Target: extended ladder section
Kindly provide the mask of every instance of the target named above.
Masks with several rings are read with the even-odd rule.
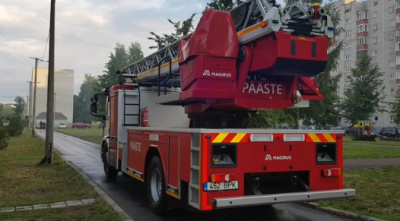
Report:
[[[325,9],[317,4],[303,3],[298,2],[288,5],[282,10],[275,0],[252,0],[242,4],[230,11],[231,16],[232,16],[240,44],[244,44],[274,32],[278,32],[282,28],[284,32],[296,35],[309,36],[322,36],[333,37],[333,26],[330,17],[326,15]],[[169,62],[172,63],[170,82],[168,85],[172,87],[179,87],[179,65],[178,60],[180,39],[164,48],[134,63],[122,68],[122,72],[137,77],[138,81],[141,85],[148,85],[157,86],[159,81],[158,76],[159,65],[161,68],[161,77],[160,81],[162,82],[170,75],[169,68]],[[183,38],[189,40],[191,35]],[[164,59],[167,57],[171,59]]]
[[[229,12],[206,10],[193,33],[154,53],[121,69],[124,75],[136,78],[137,82],[140,86],[158,86],[159,98],[154,102],[165,105],[184,105],[186,113],[201,113],[209,109],[229,110],[268,109],[281,109],[292,107],[305,97],[309,100],[319,100],[324,99],[312,78],[324,70],[327,60],[327,49],[334,30],[330,18],[319,4],[298,3],[290,4],[282,10],[275,0],[251,0],[244,3]],[[275,102],[264,102],[267,100]]]

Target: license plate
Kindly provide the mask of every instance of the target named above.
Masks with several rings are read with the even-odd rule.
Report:
[[[203,184],[204,191],[218,191],[229,190],[233,190],[238,189],[238,181],[230,181],[228,182],[218,182],[220,183],[208,182]]]

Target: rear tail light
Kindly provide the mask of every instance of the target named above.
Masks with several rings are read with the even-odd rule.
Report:
[[[211,174],[211,182],[217,183],[220,182],[226,182],[233,181],[234,179],[234,175],[231,173],[227,174]]]
[[[341,169],[339,168],[333,168],[331,169],[326,169],[322,171],[322,176],[327,177],[334,177],[341,176]]]

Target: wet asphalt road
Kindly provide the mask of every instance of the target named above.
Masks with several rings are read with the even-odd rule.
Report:
[[[316,210],[299,204],[293,203],[278,204],[273,206],[268,206],[219,210],[211,212],[199,212],[186,209],[171,209],[165,217],[159,217],[155,215],[148,209],[145,198],[145,191],[144,184],[132,178],[123,175],[119,175],[116,180],[110,181],[106,180],[103,172],[98,145],[59,133],[54,133],[54,146],[61,156],[76,166],[101,188],[135,221],[156,221],[161,220],[165,221],[186,220],[196,221],[199,220],[205,220],[210,221],[215,220],[234,221],[238,220],[287,221],[332,221],[349,220]],[[37,130],[37,135],[44,138],[44,130]]]

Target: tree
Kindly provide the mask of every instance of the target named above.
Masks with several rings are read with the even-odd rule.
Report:
[[[74,95],[74,117],[73,121],[78,122],[91,123],[91,122],[93,118],[91,115],[90,110],[90,106],[89,104],[91,95],[96,93],[95,90],[96,85],[98,85],[98,78],[89,74],[85,74],[85,79],[81,86],[80,85],[80,90],[79,95]]]
[[[15,107],[15,114],[19,115],[23,115],[22,114],[24,110],[25,103],[24,99],[20,96],[18,96],[13,100],[16,102]]]
[[[9,136],[7,128],[3,126],[3,122],[1,120],[0,122],[0,150],[4,149],[8,146],[8,142]]]
[[[396,101],[390,104],[391,108],[391,113],[393,114],[394,118],[394,123],[399,124],[400,122],[400,97],[397,96]],[[399,95],[400,91],[397,91],[397,95],[398,93]]]
[[[360,120],[367,120],[376,112],[381,112],[385,111],[381,105],[381,101],[385,98],[384,91],[383,80],[381,79],[383,75],[379,70],[378,64],[371,64],[372,58],[366,54],[357,61],[356,68],[352,69],[352,74],[346,78],[349,83],[349,87],[344,91],[344,99],[341,106],[342,108],[342,116],[354,125]]]
[[[127,51],[125,46],[121,44],[117,43],[114,49],[114,54],[112,51],[109,57],[110,59],[105,66],[106,70],[105,70],[103,75],[99,76],[98,83],[95,89],[96,93],[100,93],[107,87],[111,85],[117,84],[119,76],[117,75],[117,71],[131,63],[139,60],[143,58],[143,53],[141,49],[141,45],[137,42],[131,43],[131,44]]]
[[[245,2],[244,0],[214,0],[210,3],[207,3],[207,9],[213,9],[223,11],[229,11],[233,9],[235,7]]]
[[[295,123],[294,118],[291,116],[287,114],[282,110],[267,110],[263,111],[259,111],[253,114],[252,115],[249,119],[248,127],[253,128],[275,128],[279,124],[287,124],[292,127]]]
[[[10,136],[15,137],[22,135],[23,127],[24,129],[24,123],[22,119],[21,115],[17,114],[14,114],[7,117],[8,123],[7,129]]]
[[[182,22],[174,22],[168,18],[168,22],[173,25],[174,29],[175,27],[175,32],[170,34],[165,34],[159,35],[153,32],[154,31],[150,32],[151,37],[148,37],[148,39],[154,41],[157,45],[148,47],[151,49],[161,49],[174,42],[189,34],[193,29],[193,19],[196,14],[194,13],[187,19]]]

